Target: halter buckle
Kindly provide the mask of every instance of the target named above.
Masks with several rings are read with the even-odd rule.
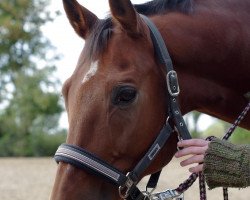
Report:
[[[176,71],[172,70],[168,72],[166,76],[167,87],[168,89],[169,94],[173,97],[177,97],[179,95],[180,91],[179,85],[178,83],[178,79]]]

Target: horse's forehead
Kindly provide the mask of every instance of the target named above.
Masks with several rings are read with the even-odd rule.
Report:
[[[82,84],[86,83],[88,81],[93,77],[95,76],[98,70],[99,66],[99,62],[97,59],[96,61],[92,61],[90,64],[89,69],[84,75],[82,80]]]
[[[115,74],[119,73],[119,76],[114,79],[122,78],[122,74],[127,74],[126,72],[136,71],[143,75],[144,72],[149,70],[153,66],[154,58],[147,41],[145,38],[132,38],[120,30],[114,32],[111,38],[107,41],[107,45],[100,54],[94,56],[94,60],[91,56],[88,51],[92,44],[88,41],[85,42],[85,46],[79,58],[76,70],[73,77],[78,77],[77,82],[84,84],[88,82],[99,74],[105,74],[110,73]],[[112,78],[112,76],[105,76],[106,78],[108,77]],[[126,73],[120,73],[124,72]]]

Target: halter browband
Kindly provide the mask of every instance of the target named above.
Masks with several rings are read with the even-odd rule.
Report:
[[[171,127],[168,119],[158,135],[158,136],[147,152],[131,172],[126,175],[106,162],[84,149],[74,145],[64,144],[60,145],[55,155],[56,162],[63,162],[71,164],[79,168],[103,177],[110,182],[118,186],[119,186],[119,193],[121,198],[129,200],[149,200],[152,196],[139,190],[136,186],[142,174],[152,162],[164,146],[169,137],[174,131],[176,127],[182,139],[190,139],[191,137],[183,118],[177,101],[177,97],[179,94],[179,88],[177,74],[173,69],[173,64],[163,39],[160,33],[155,25],[148,17],[141,15],[150,30],[151,36],[156,53],[161,63],[165,65],[167,74],[166,77],[168,91],[170,103],[169,102],[168,113],[169,118],[173,121],[175,127]],[[154,187],[157,183],[159,176],[160,171],[152,179],[157,179],[149,183],[147,187]],[[154,199],[166,199],[159,193],[154,195]],[[169,197],[176,195],[176,191],[174,191]]]

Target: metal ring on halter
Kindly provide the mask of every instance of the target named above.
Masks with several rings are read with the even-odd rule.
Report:
[[[165,123],[166,124],[170,123],[169,122],[170,116],[168,116]]]
[[[131,193],[129,193],[131,189],[134,184],[133,180],[131,180],[129,176],[130,174],[131,173],[127,173],[126,178],[127,176],[127,180],[123,186],[119,186],[119,195],[122,199],[126,199],[129,195]]]
[[[125,188],[125,186],[119,186],[119,195],[122,199],[126,199],[129,195],[129,194],[128,190],[129,192],[128,188],[124,194],[123,191]]]

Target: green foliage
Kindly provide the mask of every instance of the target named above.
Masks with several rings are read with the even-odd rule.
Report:
[[[231,126],[232,125],[228,123],[218,119],[209,127],[204,131],[202,133],[198,128],[198,124],[199,120],[202,115],[202,113],[196,112],[197,111],[189,113],[186,117],[185,115],[187,125],[189,130],[191,133],[192,137],[197,138],[205,138],[209,136],[214,136],[218,138],[223,138],[227,131]],[[233,133],[229,140],[233,143],[238,144],[250,144],[250,131],[241,128],[237,128]]]
[[[206,137],[209,136],[215,136],[219,138],[223,138],[223,137],[231,126],[232,125],[228,123],[221,120],[218,120],[206,130],[203,135]],[[229,139],[229,141],[230,141],[235,144],[250,144],[250,131],[247,130],[239,127],[235,129],[235,130]]]
[[[46,22],[52,21],[53,17],[45,8],[49,4],[49,0],[10,0],[8,1],[0,1],[0,97],[0,156],[33,156],[52,155],[55,149],[61,142],[65,140],[65,131],[58,129],[58,122],[61,112],[63,111],[58,93],[58,89],[59,82],[53,75],[55,68],[52,63],[57,59],[56,53],[50,58],[47,52],[53,48],[48,40],[42,35],[41,28]],[[41,60],[46,60],[46,64],[42,64]]]
[[[208,126],[207,130],[204,131],[203,136],[205,138],[210,136],[214,136],[218,138],[222,138],[224,135],[226,131],[226,123],[220,120],[216,120],[216,122],[209,127]]]
[[[41,134],[43,133],[32,134],[30,138],[31,144],[30,142],[29,150],[30,155],[35,156],[40,156],[49,155],[47,156],[54,155],[58,147],[58,144],[61,144],[64,140],[65,142],[66,135],[66,131],[60,131],[62,132],[58,132],[55,134]]]
[[[231,141],[236,144],[250,144],[250,131],[246,130],[247,129],[237,128],[231,138]]]
[[[27,138],[19,137],[15,135],[9,134],[3,135],[5,136],[1,138],[0,143],[0,156],[4,157],[11,156],[50,156],[54,155],[55,152],[58,147],[58,145],[65,141],[66,136],[66,132],[65,130],[61,130],[61,131],[54,134],[39,133],[35,133],[31,135]]]

